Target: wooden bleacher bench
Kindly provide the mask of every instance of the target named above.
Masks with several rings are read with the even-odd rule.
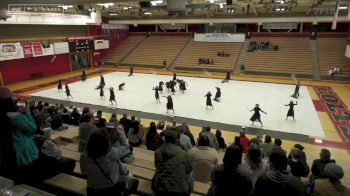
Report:
[[[62,189],[69,192],[79,195],[86,195],[86,193],[87,181],[84,179],[69,175],[67,174],[61,173],[49,179],[44,181],[45,184],[58,188]]]
[[[60,138],[60,140],[65,141],[72,142],[76,142],[78,138],[78,127],[74,126],[68,126],[70,127],[66,130],[58,131],[52,131],[51,134],[51,139],[55,139]]]

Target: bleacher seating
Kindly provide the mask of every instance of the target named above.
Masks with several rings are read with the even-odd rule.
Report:
[[[256,72],[260,72],[284,74],[298,74],[313,75],[312,68],[310,43],[309,38],[253,38],[249,41],[263,42],[268,41],[274,45],[278,45],[279,49],[278,51],[263,51],[247,52],[244,61],[246,71]]]
[[[145,39],[121,64],[142,65],[148,65],[163,66],[163,60],[167,60],[167,65],[171,64],[177,55],[191,38],[182,36],[152,36]]]
[[[227,69],[233,69],[235,65],[241,49],[242,43],[222,43],[216,42],[218,43],[208,42],[197,42],[193,41],[189,44],[191,44],[181,56],[177,64],[175,66],[179,68],[183,67],[200,68]],[[212,58],[214,63],[215,64],[198,64],[198,58]],[[217,55],[218,51],[222,51],[229,55],[229,57],[218,57]]]
[[[103,61],[106,63],[117,63],[126,55],[138,44],[144,39],[144,36],[130,36],[125,40],[117,47],[111,51],[104,57]]]
[[[346,57],[345,54],[346,47],[347,43],[347,39],[345,38],[318,38],[317,41],[318,51],[318,55],[320,67],[321,75],[325,76],[328,75],[328,70],[335,67],[335,66],[339,66],[343,70],[343,74],[337,74],[336,76],[342,77],[343,76],[350,76],[350,58]]]

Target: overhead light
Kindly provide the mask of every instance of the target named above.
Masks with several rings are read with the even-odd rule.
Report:
[[[346,6],[339,6],[339,10],[345,10],[349,8]]]
[[[318,143],[322,143],[323,141],[319,139],[315,139],[315,142]]]
[[[221,3],[220,2],[219,6],[221,10],[224,6],[223,5],[225,4]]]
[[[106,8],[110,7],[108,6],[112,6],[115,4],[113,3],[105,3],[101,4],[96,4],[102,6]]]
[[[112,12],[108,14],[111,16],[118,16],[117,12]]]
[[[60,5],[56,7],[60,7],[64,10],[68,10],[66,9],[71,8],[74,6],[70,5]]]
[[[285,11],[285,8],[276,8],[275,10],[279,12],[281,12]]]
[[[130,6],[126,6],[128,7],[123,7],[124,10],[127,10],[133,8]]]
[[[152,13],[150,12],[144,12],[144,15],[152,15]]]
[[[286,2],[283,0],[278,0],[274,2],[280,2],[278,3],[284,4]]]
[[[213,4],[215,1],[216,0],[209,0],[209,3]]]
[[[158,4],[162,4],[163,2],[163,0],[153,0],[155,1],[150,1],[150,2],[152,6],[156,6]]]

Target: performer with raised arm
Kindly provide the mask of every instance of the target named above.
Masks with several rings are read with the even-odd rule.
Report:
[[[58,91],[62,91],[62,80],[60,77],[58,81],[58,87],[57,85]]]
[[[227,69],[225,79],[221,82],[223,83],[228,82],[230,79],[232,72],[231,70]]]
[[[253,126],[255,121],[259,121],[261,125],[262,128],[263,126],[260,115],[260,111],[264,113],[264,114],[268,114],[267,113],[260,109],[259,104],[256,104],[254,108],[255,109],[253,109],[249,111],[254,111],[254,113],[252,117],[251,116],[250,121],[252,121],[252,126]]]
[[[217,91],[216,92],[215,96],[213,100],[219,102],[220,102],[221,94],[221,89],[219,87],[215,87]]]
[[[159,94],[159,90],[158,86],[154,87],[153,86],[153,90],[155,91],[155,98],[157,103],[160,103]]]
[[[208,91],[208,92],[204,97],[208,98],[206,100],[206,108],[208,108],[208,106],[211,106],[213,110],[214,108],[212,104],[211,97],[212,95],[210,91]]]
[[[289,106],[289,108],[286,119],[287,121],[288,117],[291,117],[289,116],[293,117],[294,122],[295,121],[294,112],[294,106],[299,104],[298,103],[297,100],[295,104],[293,101],[290,101],[290,103],[285,105],[285,106]]]
[[[161,92],[163,92],[163,87],[164,83],[165,82],[161,81],[160,80],[158,88],[159,92],[163,93]]]
[[[177,78],[176,73],[177,72],[173,71],[173,81],[176,81]]]
[[[186,91],[187,82],[186,82],[183,80],[179,79],[177,80],[179,84],[179,88],[184,94],[185,89]]]
[[[168,114],[169,110],[172,110],[174,114],[175,113],[173,107],[173,101],[171,95],[167,95],[169,96],[162,96],[167,98],[167,105],[166,103],[167,110],[167,112]]]
[[[71,96],[72,100],[73,98],[70,91],[69,87],[67,83],[65,83],[65,92],[68,100]]]
[[[86,81],[86,77],[87,79],[85,68],[82,70],[81,80],[82,82]]]
[[[109,100],[113,106],[113,103],[114,101],[117,106],[117,103],[115,99],[115,95],[113,87],[111,87],[109,88],[110,94],[110,99]]]
[[[298,99],[299,95],[300,86],[300,82],[298,81],[297,80],[297,84],[296,84],[294,93],[291,97]]]
[[[131,64],[130,69],[130,71],[128,76],[132,76],[134,72],[134,68]]]
[[[120,91],[124,90],[125,82],[121,83],[118,87],[118,88]]]

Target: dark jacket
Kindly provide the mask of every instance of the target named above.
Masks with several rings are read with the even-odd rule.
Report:
[[[324,169],[326,165],[326,164],[331,163],[335,163],[335,160],[331,159],[330,160],[326,160],[316,159],[315,161],[314,159],[312,166],[311,171],[314,177],[317,178],[326,178],[325,171],[324,173]]]

